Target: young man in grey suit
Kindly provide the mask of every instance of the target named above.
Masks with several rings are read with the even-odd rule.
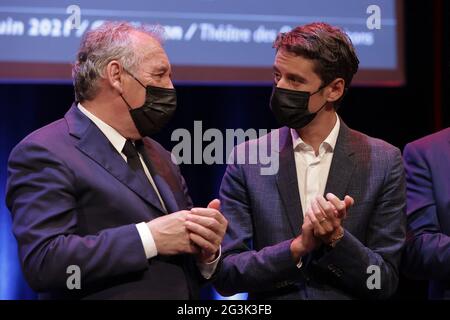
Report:
[[[222,182],[220,193],[223,213],[229,222],[223,249],[223,261],[214,285],[224,296],[247,291],[251,299],[332,299],[387,298],[395,292],[398,281],[398,269],[405,237],[405,185],[401,154],[398,149],[387,143],[348,128],[335,112],[358,68],[359,62],[349,38],[339,29],[323,23],[312,23],[279,35],[274,45],[277,51],[274,66],[274,84],[270,105],[275,117],[283,127],[262,138],[239,145],[234,152],[234,159],[245,158],[245,152],[256,144],[260,150],[268,145],[272,153],[279,157],[279,171],[272,175],[261,175],[263,164],[239,163],[235,161],[229,164]],[[273,134],[277,136],[278,146],[271,142]]]

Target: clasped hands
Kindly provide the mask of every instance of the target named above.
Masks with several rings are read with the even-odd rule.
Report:
[[[158,254],[164,255],[189,254],[194,254],[200,263],[207,263],[212,261],[217,257],[221,243],[225,234],[228,223],[226,219],[220,212],[220,201],[217,199],[213,199],[206,208],[194,208],[190,210],[183,210],[156,218],[147,223],[155,242]]]
[[[348,208],[354,204],[353,198],[347,195],[342,201],[332,193],[327,193],[326,199],[322,196],[317,196],[311,203],[304,216],[304,220],[301,234],[292,241],[291,246],[291,251],[294,261],[299,261],[300,257],[318,248],[321,244],[334,245],[334,243],[344,236],[344,231],[342,221],[346,218]]]

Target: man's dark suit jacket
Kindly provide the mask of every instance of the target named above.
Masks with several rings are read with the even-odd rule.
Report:
[[[30,286],[39,293],[41,298],[128,299],[185,299],[198,297],[200,275],[192,258],[188,256],[146,258],[143,246],[135,224],[148,221],[164,214],[154,189],[131,170],[121,156],[94,123],[73,104],[64,118],[46,126],[29,135],[14,148],[9,158],[6,202],[13,216],[13,231],[17,239],[23,271]],[[192,204],[184,181],[177,166],[171,162],[170,153],[152,139],[145,138],[143,155],[169,213],[191,208]],[[66,281],[71,274],[66,271],[70,265],[80,266],[81,274],[81,290],[68,290]]]
[[[334,249],[323,246],[303,259],[303,265],[299,270],[291,257],[290,245],[293,238],[299,235],[303,221],[303,215],[299,193],[292,141],[289,128],[284,127],[276,131],[279,135],[279,170],[276,175],[260,175],[260,168],[268,166],[261,164],[230,164],[227,168],[220,190],[223,214],[227,217],[229,224],[223,247],[224,260],[214,284],[221,294],[233,294],[239,292],[249,292],[250,299],[328,299],[383,298],[391,296],[397,289],[400,258],[405,236],[405,191],[404,172],[400,150],[387,143],[352,130],[341,121],[341,125],[324,194],[331,192],[342,199],[347,195],[354,197],[355,203],[348,212],[348,218],[344,221],[345,235]],[[251,143],[265,148],[264,143],[272,139],[264,137],[238,146],[236,154],[245,153]],[[368,267],[372,265],[379,266],[381,288],[369,290],[376,281],[368,278],[376,273]]]
[[[403,269],[406,274],[418,279],[430,279],[429,297],[433,299],[450,299],[450,127],[439,132],[420,139],[406,145],[404,152],[404,160],[406,172],[407,190],[407,209],[408,231],[407,243],[403,263]]]

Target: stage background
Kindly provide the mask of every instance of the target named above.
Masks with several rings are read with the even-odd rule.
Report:
[[[339,112],[345,122],[352,128],[385,140],[402,149],[406,143],[450,125],[449,86],[450,61],[449,56],[449,19],[450,7],[448,1],[436,0],[432,1],[405,1],[404,13],[405,21],[405,53],[406,85],[399,87],[352,87]],[[70,84],[44,84],[28,83],[16,84],[2,83],[0,87],[0,105],[2,113],[0,120],[0,299],[35,299],[35,294],[27,285],[23,278],[18,260],[16,243],[11,231],[11,218],[4,202],[7,158],[12,148],[23,138],[34,130],[63,116],[73,101],[73,90]],[[216,86],[176,85],[179,98],[179,107],[175,117],[168,128],[156,138],[170,150],[175,143],[170,141],[170,134],[173,129],[183,127],[192,130],[194,120],[202,120],[204,129],[215,128],[223,130],[227,128],[277,128],[268,105],[271,90],[271,86],[214,85]],[[186,179],[195,205],[205,206],[211,198],[216,197],[225,166],[221,165],[183,165],[182,171]],[[402,277],[399,290],[395,298],[426,298],[426,283],[406,279]],[[214,298],[214,292],[209,288],[205,288],[202,298]],[[8,50],[1,45],[0,50]]]

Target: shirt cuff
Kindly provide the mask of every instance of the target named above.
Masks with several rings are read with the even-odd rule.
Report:
[[[299,270],[303,265],[302,257],[300,257],[298,263],[297,262],[296,266]]]
[[[145,222],[141,222],[143,223],[136,224],[136,227],[142,242],[144,248],[145,254],[147,259],[154,257],[158,254],[156,246],[154,239],[150,230]]]
[[[221,256],[221,245],[219,248],[219,254],[217,258],[211,262],[207,263],[197,263],[199,270],[203,277],[208,280],[209,279],[211,278],[215,271],[220,260]]]

